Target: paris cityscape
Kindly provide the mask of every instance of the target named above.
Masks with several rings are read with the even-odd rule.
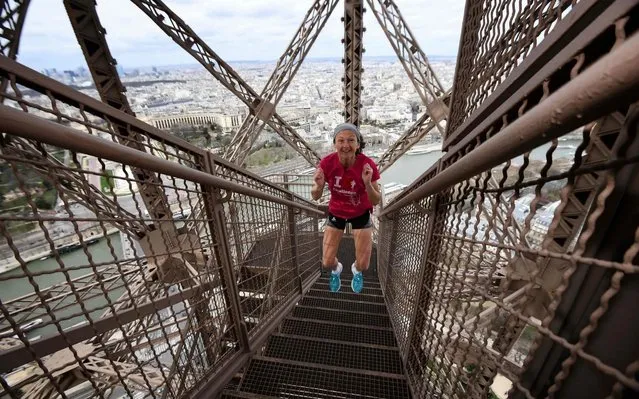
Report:
[[[639,2],[478,1],[390,0],[243,0],[3,0],[0,15],[0,398],[140,399],[227,398],[454,398],[493,399],[545,397],[617,397],[639,389],[636,336],[639,320],[632,311],[639,256],[635,201],[639,73],[631,67],[639,61]],[[382,178],[370,173],[376,163]]]
[[[121,68],[120,72],[133,110],[138,118],[201,147],[221,155],[247,115],[247,108],[211,77],[209,73],[198,65],[190,66]],[[375,57],[364,62],[361,129],[367,143],[366,153],[379,156],[393,143],[425,112],[425,108],[402,66],[395,57]],[[332,128],[343,120],[343,91],[340,78],[343,73],[343,66],[339,59],[319,60],[309,59],[303,64],[278,106],[278,111],[310,145],[322,154],[330,150]],[[273,132],[265,129],[256,142],[246,162],[250,169],[261,175],[283,172],[310,171],[309,164]],[[72,70],[43,69],[41,73],[95,98],[99,98],[87,68],[81,67]],[[35,259],[50,252],[42,231],[32,224],[16,239],[23,253],[31,254],[27,259]],[[266,84],[275,64],[266,62],[244,62],[233,66],[253,88]],[[413,179],[427,169],[430,163],[419,164],[423,157],[435,159],[441,136],[434,130],[422,140],[432,148],[426,151],[412,150],[415,155],[411,161],[419,165],[410,171]],[[33,186],[41,188],[43,183],[46,190],[37,192],[36,200],[44,208],[66,215],[63,205],[46,180],[34,176]],[[455,70],[455,59],[451,57],[433,57],[432,67],[446,90],[451,88]],[[17,204],[26,204],[15,183],[10,191],[8,182],[0,190],[3,196],[2,208],[7,211],[17,210]],[[135,202],[128,185],[125,181],[116,179],[113,188],[125,208],[135,211]],[[4,243],[0,248],[0,270],[8,270],[18,265],[9,247]],[[401,181],[394,177],[383,182],[397,189],[405,187],[412,182],[401,166],[397,172],[389,171],[401,177]],[[73,228],[70,223],[59,223],[51,232],[53,238],[73,236]],[[71,204],[73,211],[77,216],[88,216],[94,214],[80,204]],[[47,96],[25,93],[25,97],[36,103],[47,104]],[[122,175],[121,166],[107,163],[106,167],[117,175]],[[105,190],[105,181],[94,176],[92,183]],[[81,230],[89,229],[93,224],[86,222],[79,222]],[[67,155],[60,151],[57,155],[64,162],[69,162]],[[11,173],[5,173],[3,178],[8,179]],[[58,240],[58,245],[65,245],[65,241]]]
[[[219,151],[237,131],[247,114],[247,108],[238,98],[233,96],[198,64],[189,66],[120,68],[120,73],[131,105],[138,118],[215,151]],[[398,139],[426,110],[408,76],[395,56],[364,58],[362,80],[362,133],[372,147],[383,150]],[[344,68],[339,59],[306,59],[277,106],[279,114],[296,129],[305,140],[320,148],[330,147],[330,134],[334,126],[343,121],[343,87],[340,80]],[[93,85],[91,77],[86,68],[80,67],[74,70],[43,69],[44,74],[97,98],[98,94]],[[265,85],[275,66],[274,62],[230,63],[251,87],[259,88]],[[445,90],[451,89],[455,70],[455,57],[434,56],[430,60],[432,68]],[[249,166],[266,166],[277,162],[280,158],[275,155],[266,159],[255,153],[267,142],[278,138],[272,131],[261,136],[253,149],[253,159],[249,159]],[[439,135],[427,137],[426,142],[438,142]],[[282,148],[290,157],[295,153],[289,148]],[[209,128],[213,137],[206,141]]]
[[[247,115],[247,108],[198,65],[119,68],[132,108],[138,118],[147,123],[221,156]],[[402,66],[395,57],[373,57],[364,60],[362,88],[361,130],[367,145],[365,152],[375,159],[384,153],[426,110]],[[344,71],[339,59],[308,59],[302,66],[277,107],[278,111],[319,154],[327,153],[332,147],[331,135],[333,127],[342,121],[343,95],[340,77]],[[263,176],[281,173],[306,173],[309,179],[314,168],[267,126],[254,144],[246,161],[248,169]],[[423,139],[383,173],[381,181],[388,199],[399,193],[441,156],[441,134],[433,128]],[[27,258],[34,261],[51,253],[42,231],[32,223],[15,227],[12,231],[20,233],[15,241]],[[87,68],[79,67],[73,70],[42,69],[41,73],[95,98],[99,98]],[[48,181],[36,176],[31,182],[34,186],[36,205],[57,215],[69,214]],[[267,62],[240,62],[233,66],[253,88],[266,84],[275,64]],[[88,176],[89,181],[104,191],[110,189],[119,196],[123,207],[135,213],[137,193],[125,180],[115,179],[111,188],[103,178]],[[445,90],[451,89],[455,71],[455,57],[435,57],[429,62]],[[530,234],[531,243],[539,245],[549,225],[557,198],[556,193],[550,198],[551,207],[536,214]],[[26,203],[16,185],[6,182],[0,189],[3,210],[10,212],[22,210]],[[72,223],[58,223],[50,233],[58,246],[71,245],[64,238],[75,240]],[[0,272],[10,270],[19,265],[10,247],[3,243],[0,247]],[[517,205],[521,222],[533,197],[525,194]],[[94,214],[81,204],[72,203],[71,208],[76,215],[88,217]],[[125,173],[120,165],[107,162],[106,170],[121,178]],[[577,145],[569,140],[560,150],[567,161]],[[44,105],[49,99],[35,92],[30,100]],[[96,226],[90,222],[79,222],[81,231],[92,231]],[[544,147],[533,152],[534,159],[544,159]],[[185,217],[178,209],[179,201],[173,198],[172,207],[178,216]],[[534,160],[530,170],[540,170],[543,164]],[[56,156],[68,163],[68,153],[58,152]],[[86,157],[83,162],[91,163],[94,157]],[[176,193],[168,192],[170,200]],[[3,173],[5,180],[11,173]]]

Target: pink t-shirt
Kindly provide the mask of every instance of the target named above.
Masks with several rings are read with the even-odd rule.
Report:
[[[372,168],[373,172],[371,181],[374,182],[380,179],[380,175],[375,162],[364,154],[357,154],[354,165],[346,169],[340,164],[338,154],[335,152],[328,155],[321,160],[319,165],[323,172],[331,194],[329,202],[329,212],[334,215],[341,218],[348,219],[360,216],[368,210],[372,210],[373,206],[368,198],[362,177],[363,167],[367,162]]]

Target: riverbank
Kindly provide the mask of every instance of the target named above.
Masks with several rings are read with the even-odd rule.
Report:
[[[47,242],[37,247],[26,250],[20,250],[20,257],[25,264],[36,260],[45,260],[54,255],[50,248],[50,244]],[[77,234],[73,234],[54,239],[54,243],[57,250],[60,254],[75,250],[81,247]],[[14,254],[13,258],[4,259],[0,265],[0,275],[20,267],[21,263],[16,259]],[[83,238],[86,245],[92,245],[105,235],[96,233],[95,235]],[[119,231],[116,227],[107,228],[106,236],[111,235]],[[82,231],[83,234],[95,228],[91,228]]]

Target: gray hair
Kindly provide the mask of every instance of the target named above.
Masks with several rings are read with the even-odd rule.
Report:
[[[363,141],[362,136],[358,128],[358,127],[353,124],[349,123],[342,123],[338,125],[334,128],[333,135],[333,143],[335,143],[335,139],[337,134],[342,131],[349,131],[353,132],[356,136],[358,142],[363,149]]]

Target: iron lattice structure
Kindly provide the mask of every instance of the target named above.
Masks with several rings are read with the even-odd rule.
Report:
[[[0,114],[2,182],[13,186],[23,204],[0,212],[3,257],[17,262],[17,270],[0,275],[0,281],[28,286],[30,294],[0,300],[0,393],[9,397],[214,397],[330,396],[322,386],[340,375],[345,382],[337,396],[482,398],[495,393],[497,382],[506,380],[509,397],[621,397],[639,391],[639,319],[635,310],[639,282],[637,192],[639,71],[639,6],[637,1],[467,1],[452,92],[444,90],[393,0],[367,0],[366,5],[379,23],[427,110],[379,160],[382,171],[433,129],[442,134],[445,154],[404,192],[375,212],[375,267],[360,298],[344,292],[326,297],[327,281],[319,272],[323,210],[310,200],[309,176],[271,175],[264,179],[241,168],[261,130],[267,125],[314,166],[320,157],[277,112],[277,105],[339,1],[315,0],[260,94],[256,92],[161,0],[130,0],[250,110],[225,155],[221,158],[138,120],[130,107],[93,0],[63,0],[69,18],[102,101],[95,100],[20,64],[16,58],[29,0],[2,0],[0,11]],[[344,120],[359,124],[365,2],[344,0]],[[28,263],[46,251],[54,262],[52,269],[36,270]],[[57,212],[48,211],[41,205],[42,186],[57,197]],[[63,255],[73,246],[76,260]],[[240,373],[240,384],[228,385]]]

